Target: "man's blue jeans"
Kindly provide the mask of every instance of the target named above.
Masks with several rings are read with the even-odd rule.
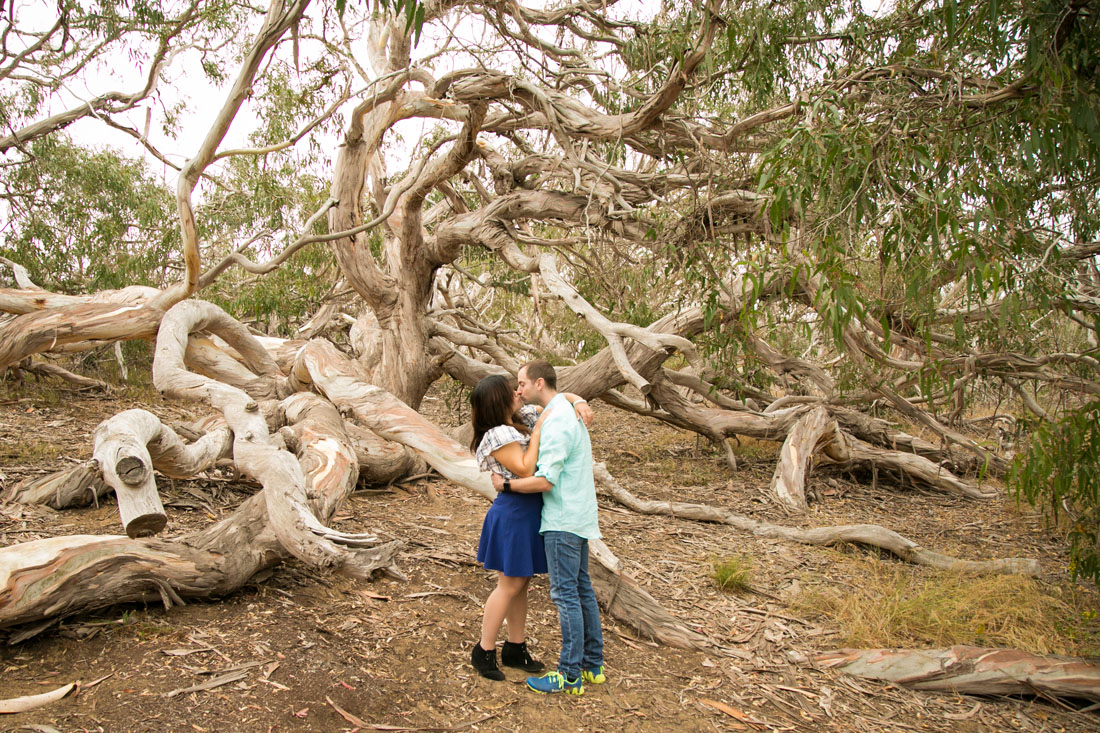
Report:
[[[582,669],[598,669],[603,663],[603,642],[599,610],[588,571],[588,540],[569,532],[549,531],[543,534],[548,566],[551,598],[558,608],[562,640],[562,648],[557,671],[570,680],[579,679]]]

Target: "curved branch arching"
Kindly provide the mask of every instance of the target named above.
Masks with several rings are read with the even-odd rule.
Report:
[[[297,459],[270,438],[266,420],[257,403],[243,390],[185,370],[184,355],[189,334],[198,330],[213,332],[226,340],[253,370],[281,381],[277,366],[265,350],[241,325],[215,306],[198,301],[186,301],[175,306],[164,316],[158,335],[153,377],[157,389],[170,396],[207,402],[221,411],[234,435],[233,456],[239,470],[261,482],[272,528],[287,551],[313,566],[335,568],[353,574],[363,574],[355,553],[333,543],[340,535],[325,527],[308,505],[305,478]],[[348,482],[341,493],[348,494],[359,476],[354,451],[346,438],[333,438],[331,463],[340,467],[336,474]]]

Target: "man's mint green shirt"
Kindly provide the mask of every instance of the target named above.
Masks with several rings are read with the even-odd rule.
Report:
[[[598,524],[597,507],[593,475],[593,460],[589,434],[583,422],[577,418],[573,408],[560,392],[545,408],[552,411],[542,424],[537,465],[535,475],[544,477],[554,487],[544,494],[540,533],[551,531],[563,531],[572,533],[586,539],[597,539],[601,537]]]

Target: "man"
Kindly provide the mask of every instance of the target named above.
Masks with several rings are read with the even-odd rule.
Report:
[[[544,492],[540,532],[543,536],[548,565],[551,597],[558,609],[562,640],[558,671],[527,679],[527,686],[536,692],[584,694],[583,682],[600,684],[606,681],[603,668],[603,642],[599,610],[588,572],[588,540],[600,538],[593,473],[592,451],[588,433],[583,423],[575,417],[573,407],[557,390],[556,371],[546,360],[535,360],[521,368],[518,375],[518,391],[527,404],[541,404],[548,413],[543,422],[536,472],[532,477],[506,480],[497,473],[491,477],[497,491],[528,493]]]

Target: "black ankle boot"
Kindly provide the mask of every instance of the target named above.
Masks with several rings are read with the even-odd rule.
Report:
[[[514,643],[506,641],[503,646],[501,653],[501,661],[504,665],[521,669],[527,672],[534,673],[543,671],[546,668],[544,664],[532,658],[526,646],[526,642]]]
[[[471,661],[472,665],[479,675],[488,679],[496,681],[502,681],[506,679],[504,675],[500,670],[497,664],[496,657],[496,650],[483,650],[479,642],[474,645],[471,655]]]

